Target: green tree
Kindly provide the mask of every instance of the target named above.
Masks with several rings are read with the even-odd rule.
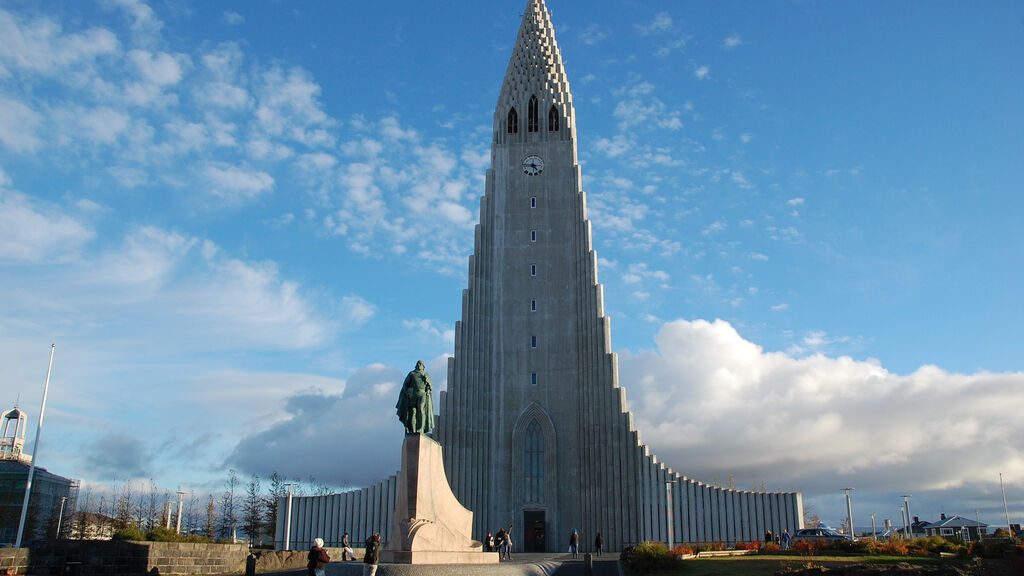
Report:
[[[271,536],[275,536],[278,520],[278,507],[280,499],[287,495],[287,487],[285,484],[285,479],[275,470],[269,478],[270,486],[265,500],[266,512],[265,516],[267,531]]]
[[[220,504],[220,521],[218,527],[218,533],[221,539],[225,540],[229,539],[234,541],[236,537],[236,531],[238,523],[238,501],[237,494],[239,483],[238,475],[234,469],[230,469],[228,476],[225,482]]]
[[[242,506],[242,518],[244,529],[247,535],[250,546],[254,546],[258,544],[263,533],[265,524],[264,513],[264,501],[260,479],[257,474],[253,474],[246,487],[245,497]]]

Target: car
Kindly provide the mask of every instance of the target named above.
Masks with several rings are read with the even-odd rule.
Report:
[[[853,539],[848,535],[842,534],[830,528],[824,527],[819,527],[815,528],[807,528],[796,531],[791,537],[791,545],[801,541],[819,541],[831,543],[832,542],[846,540],[848,541]]]

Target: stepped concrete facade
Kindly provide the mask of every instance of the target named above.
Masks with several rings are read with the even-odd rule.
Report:
[[[447,390],[441,393],[438,426],[433,435],[443,445],[446,474],[455,495],[473,514],[473,539],[511,525],[517,551],[564,551],[570,531],[579,530],[585,549],[600,532],[609,551],[642,541],[729,542],[760,540],[768,529],[775,534],[802,528],[802,501],[800,493],[749,492],[713,487],[677,473],[652,455],[634,426],[611,343],[610,319],[606,316],[577,155],[576,122],[571,92],[544,0],[528,1],[494,114],[492,150],[469,269],[469,286],[462,294],[462,317],[456,326],[455,355],[449,361]]]

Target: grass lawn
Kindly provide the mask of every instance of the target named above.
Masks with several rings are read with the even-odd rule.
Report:
[[[879,556],[743,556],[686,560],[678,571],[658,574],[663,576],[769,576],[787,570],[793,571],[813,567],[823,566],[829,568],[845,565],[861,564],[884,565],[907,564],[920,566],[935,565],[973,566],[973,561],[969,558],[950,558]],[[985,566],[995,568],[995,563],[1001,566],[1002,560],[984,560]],[[994,572],[1000,575],[1004,572]]]

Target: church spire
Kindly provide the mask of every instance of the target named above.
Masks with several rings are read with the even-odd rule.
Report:
[[[566,139],[575,136],[574,114],[569,84],[548,11],[543,0],[528,0],[505,76],[495,113],[495,142],[525,140],[532,131],[541,134],[549,132],[557,133],[556,139]],[[549,130],[554,119],[557,129]]]

